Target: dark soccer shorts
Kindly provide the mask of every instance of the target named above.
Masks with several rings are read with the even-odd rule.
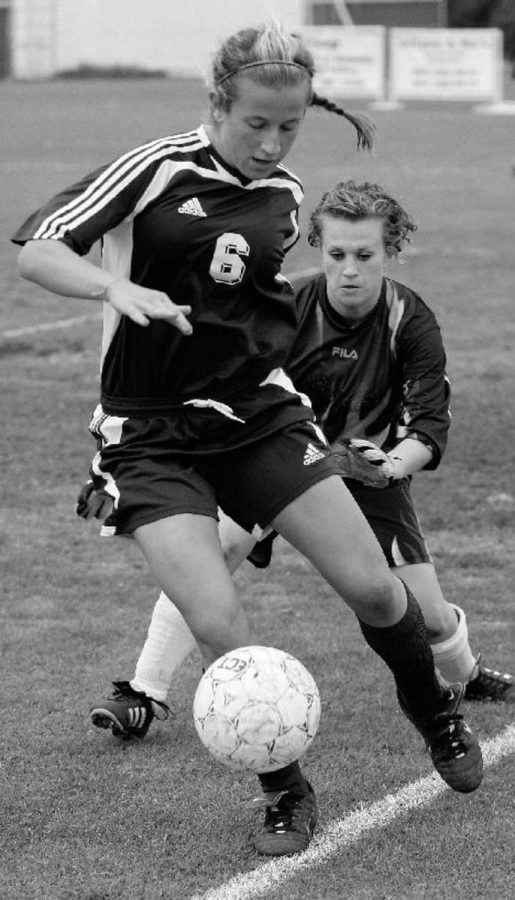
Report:
[[[351,479],[345,479],[345,483],[367,519],[381,547],[390,567],[432,561],[417,515],[411,491],[411,481],[406,479],[396,482],[386,488],[377,488],[365,486],[359,482]]]
[[[174,423],[171,419],[168,434],[165,418],[160,418],[158,428],[154,419],[121,418],[97,412],[89,429],[97,440],[98,452],[92,462],[90,473],[96,493],[111,501],[111,511],[104,520],[101,535],[129,535],[138,527],[176,514],[189,513],[218,518],[218,507],[248,532],[259,535],[285,507],[313,485],[338,471],[321,430],[311,421],[295,422],[240,448],[219,452],[181,455],[174,452]]]

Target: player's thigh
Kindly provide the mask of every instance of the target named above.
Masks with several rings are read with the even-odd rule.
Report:
[[[377,616],[382,617],[387,605],[391,610],[400,609],[405,601],[404,593],[390,573],[381,549],[361,511],[339,476],[331,476],[314,485],[288,505],[273,521],[273,527],[310,560],[327,580],[360,617],[377,623]]]
[[[216,520],[208,516],[186,513],[163,518],[138,527],[134,532],[134,536],[163,590],[179,609],[197,640],[218,655],[247,641],[248,637],[247,622],[225,562],[220,541]]]
[[[393,567],[392,572],[398,576],[409,588],[416,598],[422,611],[429,637],[441,641],[445,640],[456,631],[457,619],[453,608],[444,597],[434,567],[430,562]]]

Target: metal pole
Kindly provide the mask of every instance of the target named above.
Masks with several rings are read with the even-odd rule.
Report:
[[[342,24],[346,26],[351,26],[354,24],[346,3],[345,0],[333,0],[333,4],[339,17]]]

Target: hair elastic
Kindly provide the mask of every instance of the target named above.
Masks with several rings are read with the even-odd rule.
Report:
[[[257,61],[245,64],[234,70],[226,74],[217,81],[217,85],[221,85],[224,81],[246,69],[262,66],[276,64],[294,67],[302,70],[310,75],[312,74],[307,67],[299,63],[280,59],[272,59],[266,60]]]

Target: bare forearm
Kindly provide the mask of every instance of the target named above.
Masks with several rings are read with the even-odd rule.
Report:
[[[101,300],[109,303],[119,314],[127,316],[138,325],[146,327],[153,318],[168,322],[186,336],[192,334],[192,327],[187,318],[191,312],[191,305],[176,305],[165,293],[138,285],[125,278],[117,276],[104,270],[76,254],[64,244],[50,240],[28,241],[19,255],[18,271],[21,276],[56,294],[86,299]]]
[[[66,296],[97,300],[101,299],[106,287],[116,279],[116,275],[103,270],[88,260],[79,256],[68,247],[60,242],[49,240],[29,241],[21,250],[18,262],[18,271],[21,276],[56,294]]]

